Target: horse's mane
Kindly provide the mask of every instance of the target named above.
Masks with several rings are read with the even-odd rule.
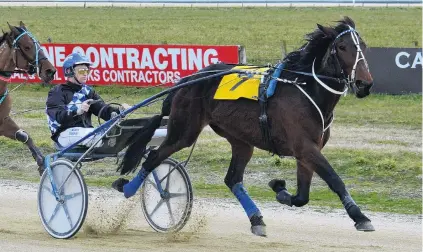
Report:
[[[1,43],[12,33],[6,32],[2,30],[0,33],[0,43]]]
[[[8,35],[12,35],[14,33],[12,32],[6,32],[2,29],[0,37],[0,43],[1,43],[6,39]],[[20,30],[21,32],[22,28],[14,26],[19,32]]]
[[[7,36],[9,34],[4,32],[3,33],[0,37],[0,43],[2,43]]]
[[[311,72],[311,67],[314,59],[316,58],[316,67],[318,67],[329,46],[335,38],[331,36],[327,36],[323,31],[318,28],[312,32],[305,35],[305,39],[307,42],[302,45],[299,49],[288,54],[283,60],[285,63],[285,69],[288,69],[298,71]],[[334,30],[334,34],[338,34],[345,30],[349,29],[349,25],[350,27],[355,28],[354,21],[348,17],[344,17],[344,19],[337,21],[337,26],[329,28]],[[293,73],[285,72],[284,76],[287,77]],[[300,77],[297,74],[296,77]]]

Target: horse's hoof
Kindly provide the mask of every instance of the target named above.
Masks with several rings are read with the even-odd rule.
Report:
[[[123,186],[128,183],[129,183],[129,180],[122,178],[118,178],[117,180],[112,183],[112,188],[113,188],[118,191],[122,193],[123,191]]]
[[[292,202],[291,201],[292,196],[286,189],[281,191],[276,195],[276,200],[282,204],[289,205],[287,206],[292,206]]]
[[[268,184],[271,189],[275,192],[278,193],[283,190],[286,190],[286,184],[285,180],[282,180],[274,179],[272,180],[271,180]]]
[[[44,157],[42,156],[36,156],[33,158],[37,161],[36,162],[39,167],[44,167]]]
[[[364,222],[359,222],[355,224],[355,229],[356,227],[357,231],[364,231],[366,232],[375,231],[375,229],[371,223],[370,221],[362,221]]]
[[[39,175],[42,176],[45,170],[43,166],[39,166],[38,169]]]
[[[267,237],[266,230],[266,226],[264,225],[257,225],[255,226],[251,226],[251,232],[255,235],[263,237]]]
[[[263,220],[263,216],[256,214],[255,214],[250,218],[251,228],[251,232],[255,235],[264,237],[268,236],[266,234],[266,226]]]

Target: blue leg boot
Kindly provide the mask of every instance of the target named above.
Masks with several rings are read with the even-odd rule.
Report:
[[[128,198],[129,198],[136,194],[136,193],[144,181],[147,176],[148,176],[150,172],[146,171],[143,167],[141,169],[135,177],[128,183],[123,186],[123,192],[125,197]]]
[[[265,237],[266,235],[266,226],[262,219],[264,219],[263,218],[259,210],[253,201],[248,194],[242,183],[236,183],[232,188],[232,192],[236,197],[241,204],[250,220],[252,226],[251,227],[251,232],[256,235]]]

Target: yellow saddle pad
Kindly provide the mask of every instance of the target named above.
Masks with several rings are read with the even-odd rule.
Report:
[[[245,98],[254,100],[258,100],[259,87],[262,75],[254,75],[253,78],[248,78],[243,82],[241,81],[245,79],[239,77],[237,73],[233,74],[225,75],[222,79],[214,96],[214,99],[219,100],[236,100],[240,98]],[[237,66],[231,69],[247,69],[252,71],[256,71],[265,72],[270,68],[262,68],[251,66]]]

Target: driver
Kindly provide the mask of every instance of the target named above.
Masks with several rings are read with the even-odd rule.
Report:
[[[91,114],[99,116],[100,110],[105,106],[100,115],[103,120],[109,120],[112,116],[112,112],[120,113],[119,109],[106,105],[102,99],[94,90],[94,89],[86,84],[89,75],[91,63],[87,57],[78,53],[72,53],[65,58],[63,65],[64,76],[68,78],[65,84],[56,85],[49,91],[46,103],[46,113],[52,140],[59,144],[60,147],[66,147],[76,142],[94,130],[94,128],[91,123]],[[89,147],[97,141],[100,133],[83,141],[79,145]],[[122,108],[126,110],[130,107],[128,104],[122,104]]]

